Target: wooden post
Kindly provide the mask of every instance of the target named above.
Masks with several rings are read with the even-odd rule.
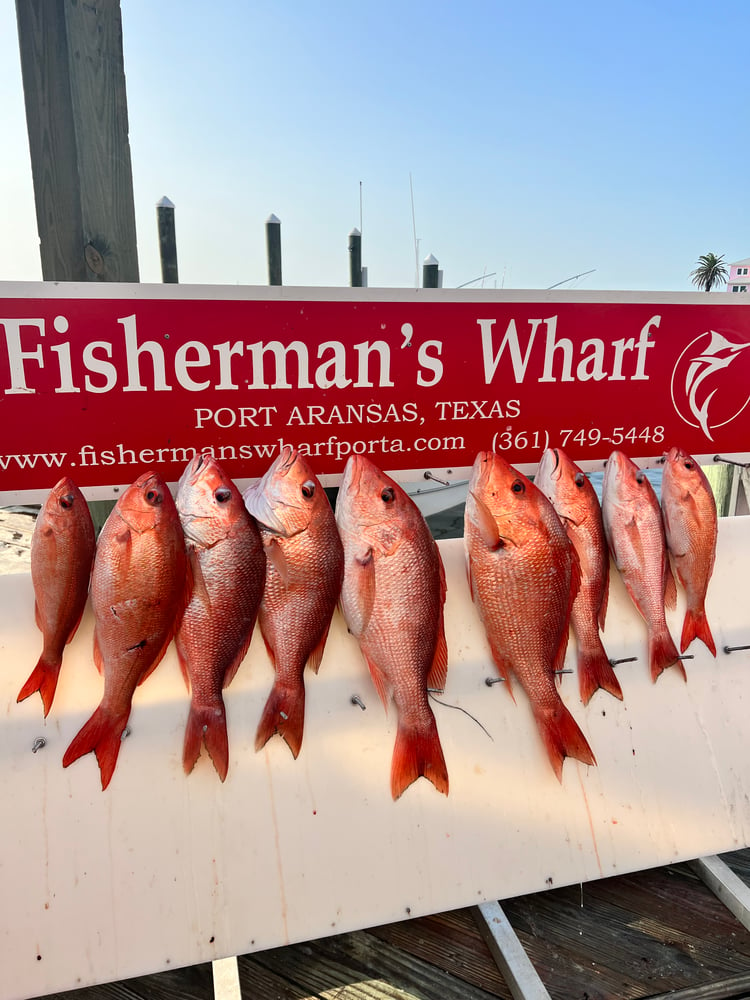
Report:
[[[175,205],[165,196],[157,204],[157,219],[162,278],[163,283],[178,283],[178,273],[175,222]]]
[[[423,288],[439,288],[439,262],[431,253],[423,262]]]
[[[354,228],[349,235],[348,247],[350,255],[350,287],[362,287],[361,243],[361,233],[358,228]]]
[[[282,261],[281,250],[280,219],[272,213],[266,221],[266,236],[269,280],[269,285],[282,285]]]
[[[139,281],[124,68],[120,0],[97,0],[97,4],[62,0],[16,0],[16,10],[43,279],[48,280]]]

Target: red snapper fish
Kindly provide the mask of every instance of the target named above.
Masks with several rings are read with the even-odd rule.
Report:
[[[465,541],[471,593],[483,623],[495,664],[510,691],[511,673],[516,677],[529,698],[534,718],[555,774],[561,782],[564,759],[571,756],[588,765],[597,763],[587,740],[560,697],[556,682],[556,672],[562,669],[567,647],[571,606],[580,584],[579,558],[551,504],[538,488],[494,452],[480,452],[474,462],[465,509]]]
[[[544,452],[534,483],[551,502],[579,558],[581,570],[581,584],[571,609],[571,624],[577,640],[577,661],[580,697],[586,705],[597,690],[603,689],[622,701],[623,694],[602,642],[600,631],[604,629],[608,600],[609,578],[609,553],[603,525],[601,507],[595,491],[588,478],[563,450],[550,448]]]
[[[82,493],[69,477],[63,477],[52,489],[37,518],[31,540],[31,574],[35,597],[35,620],[43,636],[43,649],[37,664],[18,695],[18,703],[39,690],[46,718],[53,702],[65,647],[72,640],[79,626],[86,603],[95,548],[95,531],[89,509]]]
[[[686,593],[687,606],[681,636],[681,652],[685,651],[694,638],[699,638],[716,657],[716,649],[705,611],[705,599],[715,560],[717,537],[717,509],[712,489],[700,465],[682,449],[673,446],[665,457],[661,494],[661,504],[668,550],[672,557],[678,578]]]
[[[191,773],[204,743],[222,782],[227,777],[229,758],[227,726],[222,690],[228,686],[245,656],[251,640],[265,581],[265,557],[258,527],[246,508],[239,490],[212,455],[198,455],[189,462],[179,482],[176,503],[186,542],[193,591],[174,639],[184,675],[191,691],[191,702],[183,749],[183,767],[186,773]]]
[[[150,675],[162,658],[178,626],[188,595],[185,544],[177,510],[169,490],[156,472],[145,472],[123,493],[101,530],[94,561],[91,585],[91,597],[95,620],[94,641],[94,660],[104,679],[104,693],[100,705],[72,741],[63,758],[64,768],[93,750],[100,766],[102,789],[106,789],[114,772],[136,687]]]
[[[686,680],[686,674],[666,621],[665,607],[674,608],[676,600],[676,587],[669,563],[661,512],[655,492],[644,472],[620,451],[613,451],[607,462],[604,476],[602,508],[605,531],[612,556],[629,594],[647,627],[650,674],[654,682],[666,668],[675,665]]]
[[[398,484],[363,456],[353,456],[347,462],[336,505],[336,518],[344,547],[345,569],[341,606],[350,631],[358,640],[376,688],[387,711],[392,700],[398,715],[397,732],[391,767],[391,791],[394,801],[420,776],[424,776],[441,792],[448,795],[449,778],[434,716],[428,700],[428,688],[443,690],[447,674],[447,648],[444,629],[445,576],[439,550],[419,509]]]
[[[276,732],[283,738],[296,759],[302,746],[305,711],[304,671],[306,666],[317,673],[323,654],[334,610],[338,602],[343,574],[343,551],[332,508],[324,491],[305,459],[292,446],[285,446],[261,480],[246,490],[243,501],[258,522],[266,556],[265,588],[259,614],[260,627],[275,673],[275,679],[257,730],[255,746],[259,751]]]

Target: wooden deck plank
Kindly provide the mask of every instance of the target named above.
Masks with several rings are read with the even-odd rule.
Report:
[[[500,973],[469,909],[465,908],[446,913],[385,925],[371,929],[370,933],[411,954],[462,979],[470,984],[486,990],[505,1000],[512,1000],[512,995]]]
[[[269,951],[254,957],[266,968],[290,982],[307,990],[310,995],[323,997],[329,990],[338,997],[412,997],[425,1000],[438,997],[442,1000],[494,1000],[496,994],[471,985],[456,975],[451,975],[367,932],[354,932]]]
[[[593,882],[583,886],[583,908],[580,887],[570,887],[503,902],[503,906],[552,997],[566,998],[587,993],[591,998],[631,1000],[718,982],[750,971],[749,938],[744,928],[715,900],[707,889],[687,872],[672,868]],[[717,936],[716,920],[721,928]]]

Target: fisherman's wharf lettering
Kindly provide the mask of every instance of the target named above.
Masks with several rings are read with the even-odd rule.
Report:
[[[541,294],[356,289],[231,289],[172,286],[105,286],[0,283],[0,401],[8,434],[0,455],[0,494],[17,503],[19,490],[49,491],[51,474],[70,470],[83,490],[119,488],[133,481],[133,467],[154,463],[169,484],[178,481],[187,455],[211,451],[237,482],[262,477],[281,440],[303,451],[330,485],[336,484],[349,454],[366,454],[380,467],[407,480],[466,478],[479,450],[494,449],[523,472],[533,472],[545,447],[564,447],[585,470],[600,469],[618,442],[640,461],[656,463],[668,441],[696,456],[722,454],[739,459],[750,451],[743,424],[750,373],[750,310],[730,297],[644,293]]]
[[[168,392],[179,387],[189,392],[259,390],[394,388],[392,355],[406,345],[394,347],[384,339],[351,343],[333,339],[311,346],[299,339],[246,342],[238,339],[211,343],[191,338],[170,348],[171,334],[165,332],[160,340],[140,338],[136,313],[116,319],[116,331],[112,338],[83,341],[72,335],[70,319],[56,314],[51,324],[39,317],[1,318],[9,379],[3,390],[6,395],[35,393],[42,370],[55,379],[54,392],[105,394],[118,388],[123,392]],[[579,346],[569,337],[558,336],[558,315],[545,318],[510,319],[501,337],[496,332],[496,318],[479,318],[475,348],[480,349],[485,385],[511,375],[518,385],[529,379],[544,382],[647,380],[647,352],[656,345],[653,336],[662,318],[654,314],[635,336],[614,339],[588,338]],[[413,375],[418,388],[438,385],[444,376],[443,340],[430,339],[416,345],[417,362]],[[472,348],[471,339],[462,331],[462,345],[467,354]]]

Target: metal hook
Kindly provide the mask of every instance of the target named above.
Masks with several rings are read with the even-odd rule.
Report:
[[[504,682],[505,678],[501,677],[492,678],[488,677],[489,678],[485,678],[485,682],[486,686],[490,687],[498,683]]]
[[[740,468],[746,469],[750,468],[750,463],[746,463],[738,462],[734,460],[723,457],[719,455],[714,455],[714,462],[719,462],[739,467]]]
[[[350,699],[351,704],[359,706],[362,711],[366,710],[366,706],[359,695],[353,694]]]
[[[434,475],[431,471],[428,470],[424,472],[424,478],[427,480],[432,480],[437,482],[447,487],[451,485],[450,482],[440,479]]]
[[[32,753],[35,753],[39,750],[46,746],[47,741],[44,737],[40,737],[35,739],[32,745]]]
[[[126,739],[131,735],[131,731],[129,727],[127,725],[122,732],[121,737],[121,741]]]
[[[635,655],[630,657],[628,657],[617,659],[610,659],[609,661],[611,666],[614,667],[620,664],[630,662],[634,662],[638,659]]]
[[[567,674],[571,674],[574,672],[572,668],[568,668],[564,669],[556,670],[553,672],[557,675]]]
[[[723,650],[725,654],[730,654],[731,652],[738,651],[746,650],[750,649],[750,645],[741,645],[737,646],[724,646]]]

